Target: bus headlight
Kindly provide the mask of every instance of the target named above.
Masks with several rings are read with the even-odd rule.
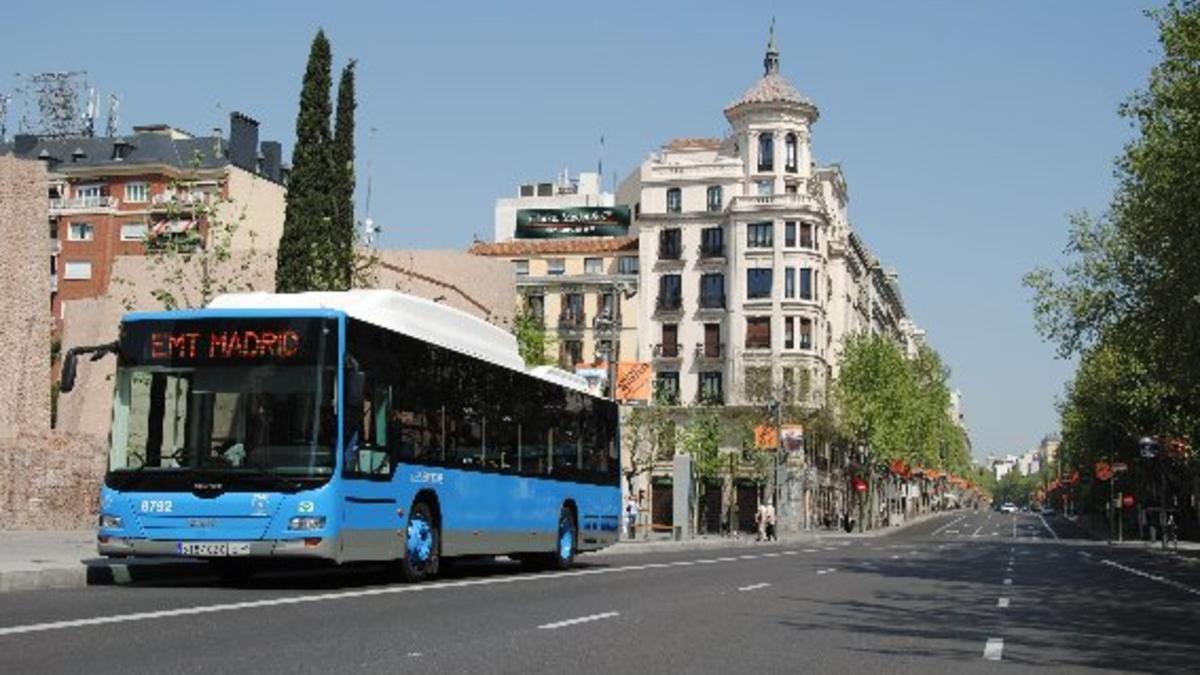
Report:
[[[99,518],[99,528],[104,529],[119,529],[123,527],[123,521],[121,517],[107,514],[101,514]]]
[[[299,516],[289,519],[288,530],[298,530],[302,531],[319,530],[325,528],[326,518],[322,516]]]

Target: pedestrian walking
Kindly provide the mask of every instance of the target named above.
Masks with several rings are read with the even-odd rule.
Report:
[[[756,513],[755,520],[757,528],[757,536],[756,541],[764,541],[766,538],[766,529],[767,525],[766,510],[767,506],[766,503],[759,503]]]
[[[628,496],[625,506],[625,518],[627,534],[627,538],[632,539],[635,537],[635,531],[637,512],[637,504],[633,497]]]
[[[768,541],[777,541],[776,530],[776,513],[773,503],[767,502],[764,509],[765,533]]]

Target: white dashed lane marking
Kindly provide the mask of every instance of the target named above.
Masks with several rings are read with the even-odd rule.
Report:
[[[592,615],[551,623],[545,624],[538,626],[539,629],[556,629],[604,619],[619,616],[619,612],[613,611]]]
[[[989,638],[985,646],[983,657],[988,660],[998,661],[1002,659],[1003,643],[1003,639],[999,638]]]
[[[760,583],[742,587],[740,587],[736,590],[744,592],[756,590],[768,587],[771,584],[763,582],[765,583]]]
[[[1009,608],[1009,598],[1005,597],[998,598],[998,608]]]

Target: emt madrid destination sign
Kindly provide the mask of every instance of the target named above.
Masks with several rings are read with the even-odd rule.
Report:
[[[562,238],[586,236],[620,236],[628,234],[630,223],[630,210],[628,206],[597,206],[550,209],[521,209],[517,211],[515,238],[539,239]]]

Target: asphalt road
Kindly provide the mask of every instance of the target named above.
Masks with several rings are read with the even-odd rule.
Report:
[[[432,584],[407,585],[374,568],[316,574],[276,574],[235,588],[200,578],[174,584],[96,587],[66,591],[12,592],[0,595],[0,672],[155,672],[497,672],[900,672],[941,673],[1035,671],[1200,672],[1200,563],[1081,540],[1066,520],[959,511],[880,537],[828,536],[816,542],[753,545],[742,549],[637,555],[588,555],[570,572],[529,574],[506,562],[464,564]]]

